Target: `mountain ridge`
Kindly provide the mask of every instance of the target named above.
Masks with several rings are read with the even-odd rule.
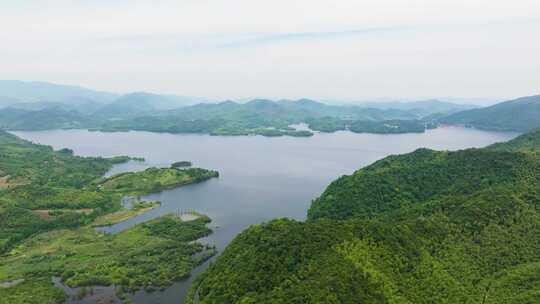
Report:
[[[343,304],[364,303],[368,304],[465,303],[503,304],[536,303],[540,300],[540,212],[540,157],[535,151],[540,151],[540,131],[534,131],[508,142],[480,149],[469,149],[452,152],[421,149],[405,155],[391,156],[334,181],[312,205],[306,222],[278,219],[250,227],[235,238],[216,261],[198,279],[192,288],[187,304],[192,304],[196,294],[199,304],[222,303],[328,303]]]
[[[524,132],[538,128],[540,128],[540,95],[533,95],[519,98],[499,103],[488,107],[460,112],[443,117],[438,120],[442,123],[449,124],[461,124],[481,129],[500,131],[513,131]]]

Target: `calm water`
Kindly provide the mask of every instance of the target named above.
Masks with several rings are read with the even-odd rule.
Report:
[[[194,166],[218,170],[220,178],[148,196],[148,199],[162,201],[161,206],[143,215],[108,228],[109,232],[118,232],[137,223],[180,209],[192,209],[210,216],[213,221],[211,225],[215,232],[207,240],[221,251],[234,236],[250,225],[280,217],[286,217],[304,220],[312,199],[319,195],[331,181],[344,174],[350,174],[356,170],[388,155],[406,153],[422,147],[440,150],[453,150],[471,147],[479,147],[516,137],[516,133],[499,133],[451,127],[445,127],[419,134],[382,135],[341,132],[329,134],[317,134],[309,138],[278,137],[272,138],[257,136],[235,137],[219,137],[203,135],[184,135],[141,132],[107,133],[72,130],[33,132],[13,132],[17,135],[34,142],[51,145],[56,149],[67,147],[74,150],[76,154],[88,156],[107,156],[124,155],[145,157],[146,163],[132,162],[116,166],[108,175],[128,170],[141,170],[149,166],[167,166],[173,162],[183,160],[193,161]],[[164,291],[148,294],[141,292],[133,296],[134,303],[182,303],[192,279],[177,283]],[[205,269],[205,264],[194,271],[194,275]]]

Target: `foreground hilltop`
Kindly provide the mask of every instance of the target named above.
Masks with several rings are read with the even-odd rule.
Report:
[[[236,238],[193,288],[192,295],[200,303],[483,303],[540,303],[540,183],[539,130],[507,142],[482,149],[470,149],[454,152],[439,152],[423,149],[405,155],[388,157],[350,175],[339,178],[311,205],[306,223],[282,219],[251,227]]]

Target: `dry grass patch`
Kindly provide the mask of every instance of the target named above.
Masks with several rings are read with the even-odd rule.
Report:
[[[89,208],[84,208],[80,209],[46,209],[32,210],[32,212],[39,216],[41,218],[45,220],[49,220],[54,219],[54,217],[60,214],[73,212],[72,213],[84,214],[87,215],[93,212],[93,209]]]

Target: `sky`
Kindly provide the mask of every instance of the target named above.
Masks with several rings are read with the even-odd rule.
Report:
[[[146,91],[213,98],[221,100],[254,97],[281,98],[311,98],[329,100],[357,100],[383,97],[408,99],[438,97],[492,98],[501,99],[540,93],[540,1],[536,0],[286,0],[261,1],[257,0],[147,0],[70,0],[0,0],[0,79],[35,80],[77,85],[115,92]]]

